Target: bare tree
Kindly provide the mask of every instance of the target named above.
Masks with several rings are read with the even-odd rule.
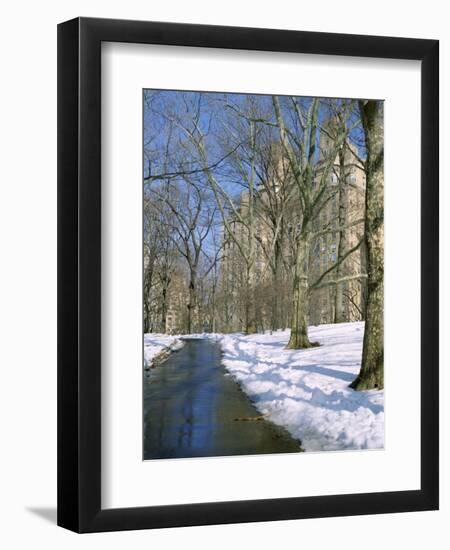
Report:
[[[360,241],[364,227],[364,209],[363,205],[364,189],[364,166],[358,155],[357,148],[352,142],[351,137],[359,133],[360,125],[359,113],[353,100],[325,100],[326,121],[321,126],[321,149],[329,149],[343,131],[348,135],[338,152],[332,172],[332,191],[334,195],[331,199],[332,215],[328,215],[328,226],[321,228],[321,236],[325,241],[331,237],[331,256],[336,265],[335,269],[327,275],[325,282],[336,281],[335,285],[330,285],[329,290],[331,301],[329,322],[339,323],[344,321],[360,319],[363,311],[355,301],[356,295],[348,285],[360,286],[365,284],[364,264],[361,260],[362,246],[359,251],[357,260],[355,263],[356,253],[347,257],[348,250],[356,243],[352,242],[357,235]],[[361,280],[349,281],[347,275],[361,273]],[[346,126],[351,128],[346,133]],[[360,287],[358,295],[362,294]],[[353,294],[353,300],[348,299]]]
[[[201,116],[200,110],[193,121],[192,127],[182,126],[187,135],[190,142],[197,152],[200,165],[215,198],[216,203],[221,216],[227,240],[235,245],[243,261],[245,272],[245,300],[244,329],[246,333],[256,332],[255,304],[254,290],[255,286],[255,273],[254,268],[256,256],[256,241],[255,237],[256,221],[255,214],[256,176],[255,168],[257,145],[257,130],[255,117],[251,115],[255,104],[249,98],[245,117],[234,117],[233,121],[234,125],[224,117],[218,121],[221,126],[221,130],[228,135],[227,141],[221,143],[221,162],[211,160],[208,145],[208,135],[202,130],[200,122]],[[217,175],[217,168],[225,158],[228,162],[228,175],[232,174],[237,177],[243,191],[240,198],[240,204],[237,205],[232,195],[222,183]]]
[[[151,187],[154,206],[162,212],[167,208],[172,215],[168,220],[170,232],[175,247],[186,262],[189,275],[188,286],[187,317],[187,332],[190,333],[199,328],[198,301],[197,291],[200,260],[204,252],[205,242],[210,232],[215,217],[216,209],[208,199],[208,193],[197,183],[185,177],[183,186],[171,182],[163,185]]]
[[[216,191],[216,198],[222,205],[223,221],[227,240],[240,255],[245,273],[242,297],[245,305],[244,330],[248,333],[263,329],[268,326],[273,329],[280,324],[280,284],[288,263],[285,253],[286,214],[292,197],[293,186],[289,164],[279,141],[276,125],[273,121],[273,110],[269,98],[251,96],[245,98],[239,96],[222,100],[226,113],[222,115],[220,129],[226,137],[221,139],[223,153],[233,151],[226,163],[225,180],[234,182],[242,190],[237,207],[236,202],[215,174],[210,174],[210,183]],[[271,276],[271,284],[267,280],[268,271]]]
[[[272,127],[270,129],[258,152],[257,172],[259,180],[259,187],[258,216],[262,231],[256,233],[255,237],[264,256],[264,267],[260,275],[264,281],[266,271],[270,269],[271,281],[270,286],[266,285],[265,292],[269,294],[270,325],[271,331],[282,326],[284,317],[282,312],[285,307],[286,293],[280,292],[290,275],[290,259],[288,252],[287,230],[289,223],[294,186],[289,163],[279,142],[275,138]]]
[[[144,149],[147,161],[146,172],[144,176],[144,186],[150,198],[153,209],[158,211],[160,222],[179,256],[185,263],[188,272],[186,311],[186,329],[189,334],[202,324],[199,317],[198,288],[198,278],[201,259],[207,247],[207,240],[214,222],[216,212],[211,193],[202,180],[204,171],[198,167],[198,162],[192,154],[189,140],[184,129],[190,124],[199,124],[200,103],[193,102],[193,112],[188,112],[189,102],[185,98],[184,109],[180,108],[178,99],[174,99],[173,94],[167,97],[163,94],[148,91],[145,97],[149,115],[155,123],[152,127],[157,136],[153,135],[149,132]],[[167,278],[161,282],[167,283]],[[163,285],[163,291],[168,287]]]
[[[323,281],[325,277],[358,248],[360,243],[345,253],[332,267],[327,270],[314,282],[310,283],[308,273],[311,241],[315,236],[312,223],[330,199],[329,185],[336,159],[346,140],[349,130],[345,123],[337,128],[335,139],[318,155],[320,145],[319,118],[320,98],[309,99],[309,105],[302,105],[298,98],[290,98],[289,112],[294,113],[298,131],[292,130],[286,123],[286,106],[283,112],[280,100],[276,95],[272,99],[280,138],[289,161],[296,188],[296,197],[300,213],[296,224],[292,226],[294,251],[293,302],[291,325],[291,336],[287,347],[295,349],[311,347],[307,330],[308,324],[309,294],[311,289],[330,283]],[[344,121],[348,119],[349,109],[344,113]],[[341,281],[334,281],[335,285]]]
[[[144,261],[143,284],[144,323],[144,332],[146,333],[153,330],[152,309],[152,291],[155,284],[155,277],[156,267],[159,251],[159,246],[160,242],[157,236],[157,225],[155,220],[153,211],[144,200],[144,238],[143,242],[144,248]]]
[[[384,265],[384,134],[383,105],[382,101],[366,100],[360,100],[359,105],[365,136],[367,155],[365,164],[366,168],[366,203],[365,226],[365,243],[367,251],[368,290],[362,360],[360,373],[351,385],[354,389],[361,390],[376,388],[380,389],[384,387],[384,323],[383,319]]]
[[[353,263],[364,240],[362,236],[363,216],[356,218],[348,204],[348,177],[353,165],[361,164],[357,151],[349,144],[355,124],[360,124],[358,111],[355,119],[354,102],[347,100],[326,100],[315,98],[281,97],[172,92],[152,92],[145,96],[147,113],[153,119],[145,133],[145,164],[144,185],[159,216],[163,236],[167,236],[175,256],[170,264],[177,272],[183,284],[174,285],[172,277],[156,277],[147,259],[149,288],[156,289],[155,280],[159,281],[161,318],[165,317],[168,293],[177,310],[186,309],[185,328],[190,332],[201,326],[216,330],[217,322],[225,330],[245,330],[248,334],[259,330],[291,327],[290,348],[309,347],[308,328],[311,292],[324,288],[333,293],[333,321],[340,321],[344,301],[359,316],[362,308],[352,282],[363,281],[367,274],[355,271]],[[336,255],[313,274],[310,266],[317,242],[330,242],[335,238]],[[330,220],[329,207],[337,204],[336,215]],[[173,300],[177,285],[181,299]],[[362,238],[354,241],[355,233]]]
[[[176,249],[174,243],[176,236],[172,229],[174,225],[171,212],[166,209],[162,211],[157,208],[151,195],[147,189],[144,195],[144,272],[143,277],[144,285],[143,292],[144,314],[144,332],[166,331],[166,319],[168,308],[168,299],[170,287],[174,273],[177,267]]]

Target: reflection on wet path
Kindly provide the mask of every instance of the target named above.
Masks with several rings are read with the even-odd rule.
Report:
[[[152,369],[144,378],[144,459],[193,457],[292,452],[300,452],[300,444],[284,430],[265,420],[242,420],[257,417],[261,415],[221,364],[220,346],[209,340],[187,340],[185,346],[178,352],[174,353],[162,364]]]

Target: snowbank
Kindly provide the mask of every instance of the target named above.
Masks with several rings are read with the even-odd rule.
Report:
[[[147,369],[151,367],[157,359],[162,359],[173,351],[177,351],[183,347],[184,343],[178,336],[171,336],[163,334],[146,333],[148,334],[144,334],[144,368]]]
[[[358,392],[347,387],[359,372],[361,359],[364,322],[350,323],[310,327],[309,336],[312,341],[317,341],[322,345],[305,350],[285,350],[289,337],[289,331],[260,334],[246,336],[241,334],[213,335],[220,343],[224,351],[223,363],[253,400],[257,408],[275,423],[286,427],[293,436],[301,440],[305,451],[384,448],[384,391],[372,391]]]

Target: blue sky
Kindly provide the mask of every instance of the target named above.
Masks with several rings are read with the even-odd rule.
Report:
[[[163,155],[157,153],[166,147],[168,140],[167,128],[170,124],[167,117],[188,119],[193,118],[199,113],[197,123],[206,140],[209,159],[212,164],[223,158],[223,153],[217,144],[228,136],[231,143],[237,143],[240,137],[238,127],[235,137],[223,122],[224,118],[233,119],[230,114],[235,115],[234,109],[242,111],[254,108],[264,114],[264,119],[273,124],[275,119],[271,96],[250,94],[230,94],[206,92],[194,92],[157,90],[159,91],[144,90],[144,177],[148,174],[149,156],[152,162],[152,173],[170,172],[170,167],[162,166]],[[293,110],[287,108],[289,97],[279,96],[286,125],[300,135],[300,129],[296,125],[295,117],[290,116]],[[172,125],[171,146],[174,150],[187,140],[186,134]],[[319,106],[319,127],[329,116],[325,100]],[[239,187],[228,174],[228,181],[221,181],[231,192],[239,192]],[[297,101],[306,112],[313,98],[297,96]],[[361,129],[357,127],[349,134],[352,140],[362,143]],[[235,123],[243,125],[242,131],[246,131],[244,122],[234,115]],[[278,129],[273,128],[273,140],[279,139]],[[218,165],[217,172],[219,179],[223,165]],[[193,130],[194,125],[189,122],[185,125]],[[192,157],[192,169],[197,164]],[[365,153],[361,147],[360,153],[363,158]],[[146,103],[151,97],[151,107]],[[257,123],[258,127],[262,127],[262,123]],[[170,156],[175,161],[175,154]],[[316,155],[320,154],[317,148]]]

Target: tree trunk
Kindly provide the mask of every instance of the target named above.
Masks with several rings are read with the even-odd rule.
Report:
[[[144,333],[150,332],[150,325],[151,327],[150,318],[151,314],[150,307],[150,297],[152,287],[153,271],[153,263],[150,258],[147,268],[144,273],[144,287],[143,291],[144,313]]]
[[[383,155],[384,151],[383,138],[383,103],[375,101],[360,101],[360,109],[365,135],[367,152],[366,169],[366,203],[365,226],[365,242],[367,249],[367,267],[368,271],[366,317],[361,368],[359,375],[352,383],[351,387],[357,390],[380,389],[384,387],[384,325],[383,320],[384,310],[383,306],[384,298],[384,247],[383,198],[384,192]]]
[[[310,238],[308,233],[301,236],[298,244],[297,255],[294,272],[293,289],[293,306],[291,324],[291,333],[289,342],[287,346],[288,349],[299,349],[311,347],[307,332],[308,326],[309,293],[308,282],[308,265]]]
[[[148,333],[150,330],[150,310],[148,302],[148,297],[144,295],[144,325],[143,329],[144,333]]]
[[[256,321],[255,286],[255,256],[256,252],[255,247],[255,218],[254,214],[255,202],[254,195],[255,173],[255,122],[251,119],[250,126],[250,133],[251,151],[249,159],[250,163],[250,171],[248,183],[248,210],[247,214],[248,232],[248,257],[246,261],[247,265],[246,320],[246,334],[255,334],[257,330]]]
[[[253,261],[251,264],[247,264],[246,277],[246,289],[245,312],[245,330],[246,334],[252,334],[256,333],[256,322],[255,299],[254,282],[254,278]]]
[[[277,240],[274,247],[274,255],[272,267],[272,277],[271,300],[271,312],[270,327],[273,332],[279,328],[280,328],[280,302],[279,297],[280,293],[281,273],[281,258],[282,252],[280,242],[281,241]]]
[[[338,209],[338,227],[340,228],[337,240],[336,261],[339,262],[347,250],[347,231],[343,228],[347,222],[348,208],[348,197],[346,183],[345,156],[345,147],[339,151],[339,174]],[[335,290],[334,319],[334,323],[338,323],[347,321],[343,311],[344,302],[343,283],[338,283]],[[344,262],[337,265],[336,272],[336,280],[345,274]]]
[[[162,289],[161,298],[162,296],[161,305],[161,331],[165,333],[167,332],[167,317],[168,303],[167,305],[168,291],[170,282],[170,278],[166,275],[161,278],[162,284]]]
[[[273,273],[273,279],[271,291],[272,294],[271,299],[271,312],[270,327],[272,331],[278,330],[279,326],[279,291],[277,283],[278,283],[278,278],[276,273]]]
[[[192,333],[196,322],[196,308],[197,304],[196,289],[196,281],[197,275],[195,271],[191,271],[190,281],[189,286],[189,300],[187,306],[188,313],[187,320],[187,333],[190,334]]]

